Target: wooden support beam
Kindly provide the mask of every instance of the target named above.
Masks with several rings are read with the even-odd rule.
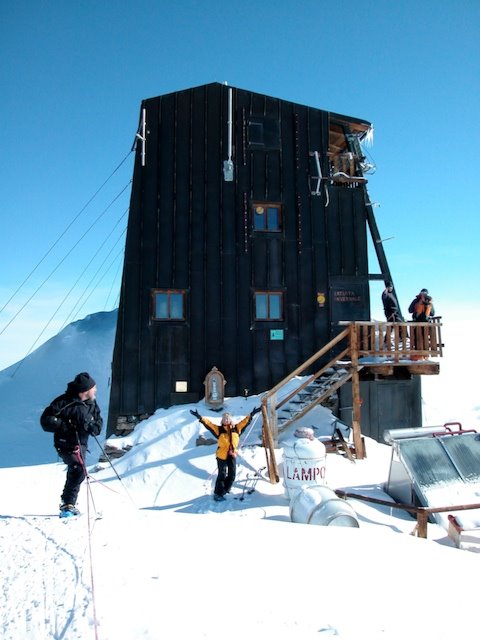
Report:
[[[262,401],[262,418],[263,416],[262,435],[263,445],[265,450],[267,466],[270,482],[274,484],[279,482],[279,476],[276,463],[273,439],[272,434],[269,427],[269,423],[266,405]]]
[[[427,533],[428,517],[429,515],[427,510],[419,510],[417,513],[417,523],[416,532],[418,537],[426,539],[427,537]]]
[[[363,442],[361,435],[361,407],[360,386],[358,362],[358,349],[357,330],[355,322],[350,324],[350,341],[352,373],[352,402],[353,406],[352,419],[353,438],[357,459],[363,459],[365,456]]]

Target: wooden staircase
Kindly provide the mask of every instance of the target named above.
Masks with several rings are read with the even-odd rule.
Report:
[[[351,365],[336,364],[331,367],[322,373],[320,377],[300,388],[294,397],[290,399],[288,403],[280,402],[278,408],[283,408],[283,417],[281,413],[277,413],[277,422],[278,434],[280,434],[296,421],[305,415],[315,407],[328,401],[342,385],[351,379],[352,376]]]
[[[263,423],[262,438],[266,453],[268,470],[271,482],[279,482],[274,450],[278,444],[278,436],[296,421],[317,406],[327,401],[342,385],[351,380],[353,408],[352,413],[353,451],[357,459],[363,459],[365,455],[363,439],[361,433],[361,406],[359,373],[363,368],[386,375],[392,375],[396,367],[407,367],[411,373],[419,375],[439,373],[439,365],[429,359],[442,356],[441,325],[437,317],[434,322],[414,323],[342,322],[339,334],[270,390],[262,396],[262,409]]]

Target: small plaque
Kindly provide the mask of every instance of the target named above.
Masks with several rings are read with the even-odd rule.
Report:
[[[273,329],[271,330],[270,331],[270,340],[283,340],[284,338],[284,330],[282,329]]]

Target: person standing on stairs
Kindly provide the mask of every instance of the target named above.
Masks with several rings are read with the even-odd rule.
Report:
[[[213,496],[215,501],[220,501],[225,500],[225,494],[230,492],[236,476],[236,460],[240,437],[241,433],[250,423],[254,415],[260,411],[260,407],[256,407],[244,418],[239,422],[234,424],[233,419],[230,413],[224,413],[222,417],[221,424],[217,425],[207,418],[201,416],[197,410],[190,410],[190,413],[195,416],[208,431],[217,438],[217,444],[216,457],[218,473]]]

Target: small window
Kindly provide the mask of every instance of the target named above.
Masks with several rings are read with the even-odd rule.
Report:
[[[263,148],[278,149],[280,148],[280,132],[279,121],[271,117],[251,116],[248,122],[248,142],[252,149],[259,149]]]
[[[283,293],[279,292],[257,292],[254,294],[255,308],[255,320],[283,320]]]
[[[153,295],[154,297],[154,319],[159,320],[185,320],[185,292],[181,291],[162,290],[156,290]]]
[[[255,231],[268,231],[277,232],[281,230],[281,205],[273,204],[266,204],[256,203],[252,205],[253,227]]]
[[[264,129],[263,122],[257,121],[250,121],[248,130],[249,132],[249,143],[257,145],[264,145]]]

